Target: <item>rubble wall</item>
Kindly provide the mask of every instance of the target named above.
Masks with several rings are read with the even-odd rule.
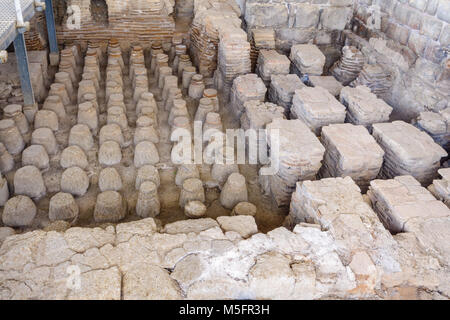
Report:
[[[256,0],[248,0],[244,1],[239,1],[248,30],[266,28],[275,30],[277,48],[288,50],[294,44],[314,42],[315,44],[322,45],[332,44],[340,37],[340,32],[346,28],[352,17],[354,0],[297,0],[293,1],[289,0],[260,1]]]
[[[368,43],[352,36],[347,38],[347,42],[358,45],[366,55],[371,57],[371,62],[380,64],[393,74],[394,81],[390,95],[384,98],[396,109],[397,117],[407,120],[414,118],[421,112],[426,110],[437,111],[445,109],[449,104],[450,80],[450,61],[448,55],[450,44],[450,2],[446,0],[359,0],[355,6],[355,15],[353,23],[353,31]]]

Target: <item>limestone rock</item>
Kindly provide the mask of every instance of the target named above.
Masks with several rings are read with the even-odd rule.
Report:
[[[271,195],[279,206],[290,204],[289,203],[291,196],[297,182],[314,178],[321,167],[325,149],[310,129],[300,120],[287,120],[275,119],[272,123],[266,126],[268,130],[266,139],[268,144],[277,157],[278,163],[272,168],[265,167],[260,170],[259,178],[262,187],[265,193]]]
[[[123,281],[123,300],[178,300],[182,298],[178,285],[170,276],[168,272],[159,266],[142,263],[135,265],[124,274]]]
[[[98,182],[101,192],[108,191],[119,191],[121,190],[123,186],[121,177],[117,170],[114,168],[104,168],[100,173],[99,178],[99,182]]]
[[[136,146],[135,151],[134,164],[136,168],[139,168],[145,165],[156,165],[160,160],[158,151],[155,145],[151,142],[147,141],[142,141],[144,142],[141,142]]]
[[[85,171],[78,167],[70,167],[63,172],[61,179],[61,192],[69,193],[75,196],[81,196],[85,195],[89,187],[90,182],[88,177]]]
[[[232,173],[228,178],[221,192],[220,197],[220,201],[223,206],[228,209],[233,209],[238,203],[248,201],[248,195],[245,177],[238,173]]]
[[[86,169],[88,166],[88,161],[85,152],[79,146],[75,145],[71,146],[70,146],[63,150],[61,154],[60,164],[62,168],[66,169],[72,167],[78,167],[82,169]]]
[[[192,232],[196,233],[213,228],[219,226],[217,222],[210,218],[200,218],[202,219],[190,220],[185,220],[172,223],[166,225],[163,230],[164,233],[173,234],[185,233],[187,234]]]
[[[257,65],[257,72],[264,82],[269,83],[272,75],[285,75],[289,74],[290,68],[290,60],[284,55],[280,54],[274,50],[261,50],[259,54]]]
[[[100,193],[97,197],[94,214],[94,220],[99,223],[106,222],[117,222],[121,220],[126,216],[127,210],[127,205],[121,194],[115,191],[107,191]]]
[[[41,199],[46,193],[46,188],[43,180],[42,175],[38,168],[31,166],[25,166],[16,171],[14,178],[14,190],[16,195],[24,195],[37,200]]]
[[[205,200],[205,194],[202,180],[195,178],[189,178],[191,179],[186,179],[183,183],[179,201],[180,207],[184,208],[189,202],[193,201],[197,201],[204,202]]]
[[[197,200],[195,201],[190,201],[185,205],[184,210],[185,215],[189,218],[195,218],[193,219],[205,217],[207,209],[204,203]]]
[[[158,195],[157,187],[154,182],[148,181],[144,181],[140,186],[137,204],[136,205],[136,212],[138,216],[145,218],[151,217],[155,217],[160,214],[161,207]]]
[[[234,231],[240,234],[243,238],[247,238],[259,232],[253,216],[235,216],[231,217],[227,216],[222,216],[217,218],[217,220],[220,226],[225,232],[230,231]]]
[[[100,164],[106,166],[111,166],[116,165],[120,163],[122,159],[122,152],[119,144],[115,141],[108,140],[101,145],[99,150],[98,159]]]
[[[370,128],[371,124],[383,122],[388,122],[393,109],[387,103],[382,100],[377,98],[375,94],[371,93],[369,88],[365,86],[358,86],[355,88],[346,87],[342,89],[340,96],[340,101],[348,108],[347,118],[349,122],[360,125],[363,125]]]
[[[407,175],[411,175],[425,185],[429,185],[435,177],[440,164],[440,158],[447,156],[447,152],[437,144],[433,140],[427,133],[421,131],[410,124],[400,121],[395,121],[391,123],[378,123],[373,125],[373,136],[381,147],[385,152],[384,164],[380,175],[385,178],[392,178],[396,176]]]
[[[90,130],[88,126],[83,124],[77,124],[71,128],[69,136],[69,145],[71,146],[75,145],[80,147],[81,148],[86,152],[93,148],[94,144],[93,138]]]
[[[33,201],[29,197],[25,196],[19,195],[8,200],[3,210],[2,219],[4,225],[11,227],[25,227],[31,225],[37,213],[37,209]]]
[[[247,202],[241,202],[236,205],[233,210],[232,213],[233,216],[239,215],[243,215],[256,216],[257,210],[256,206],[254,204]]]
[[[139,169],[137,174],[135,186],[136,190],[139,190],[142,183],[146,181],[150,181],[154,183],[158,189],[160,185],[160,178],[159,173],[157,168],[151,165],[145,165],[140,168]]]
[[[268,96],[270,101],[278,105],[282,106],[285,110],[285,114],[288,115],[290,111],[292,104],[292,100],[296,90],[300,89],[305,87],[305,85],[296,74],[289,74],[287,75],[274,75],[271,77],[271,81]]]
[[[408,222],[414,219],[418,219],[425,220],[431,218],[442,218],[450,216],[450,209],[441,202],[435,199],[428,190],[420,186],[419,182],[411,176],[401,176],[390,180],[375,180],[371,182],[368,194],[380,218],[388,229],[392,232],[396,233],[401,232],[409,232],[409,227]]]
[[[52,221],[65,220],[72,221],[78,217],[79,209],[72,195],[68,193],[61,193],[63,192],[57,194],[50,199],[49,210],[49,219]]]
[[[384,152],[369,133],[365,127],[352,125],[347,123],[345,124],[335,124],[323,127],[321,138],[323,144],[326,150],[323,165],[320,172],[322,177],[342,177],[349,176],[364,190],[367,188],[369,183],[376,178],[382,167]]]
[[[267,91],[267,89],[262,80],[255,74],[248,74],[237,77],[233,82],[233,86],[231,92],[230,102],[233,114],[236,118],[240,118],[244,109],[244,102],[251,100],[257,100],[263,102]]]
[[[325,89],[321,87],[307,87],[302,89],[296,90],[293,100],[293,104],[291,110],[291,117],[294,119],[300,119],[307,124],[316,135],[319,135],[323,126],[335,123],[344,123],[346,116],[346,108],[332,95]]]
[[[331,76],[310,76],[309,79],[310,84],[314,87],[321,87],[325,89],[332,95],[336,97],[339,96],[343,86],[339,81],[337,81],[335,77]]]
[[[321,52],[317,46],[308,44],[300,44],[292,46],[291,50],[290,59],[302,74],[315,75],[322,75],[326,59],[324,54]]]
[[[48,128],[41,128],[34,130],[32,134],[31,141],[32,144],[42,145],[46,150],[49,156],[50,155],[55,155],[58,151],[58,144],[56,140],[55,136],[52,130]]]
[[[42,145],[32,145],[24,150],[23,149],[22,156],[22,166],[34,166],[41,170],[45,170],[49,168],[49,157],[46,150],[45,149]]]

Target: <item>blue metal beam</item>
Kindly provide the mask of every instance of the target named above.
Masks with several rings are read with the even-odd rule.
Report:
[[[47,28],[49,41],[50,48],[50,52],[53,53],[58,53],[59,51],[57,41],[55,24],[53,7],[52,0],[45,0],[46,7],[45,12]]]
[[[59,50],[57,42],[55,22],[54,18],[54,14],[52,0],[45,0],[46,8],[45,7],[45,12],[47,28],[49,42],[50,52],[50,59],[51,65],[52,65],[56,66],[59,62]]]
[[[24,100],[24,107],[31,106],[35,106],[35,100],[30,76],[28,60],[25,41],[23,33],[19,33],[16,37],[14,41],[14,45],[18,68],[21,84],[22,92]]]

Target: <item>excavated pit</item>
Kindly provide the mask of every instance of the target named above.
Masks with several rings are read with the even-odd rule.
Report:
[[[25,34],[36,107],[24,106],[17,71],[17,60],[11,47],[7,64],[0,65],[0,299],[29,298],[158,299],[342,299],[379,298],[448,299],[450,295],[450,180],[448,156],[450,142],[450,73],[448,56],[450,9],[446,1],[394,1],[391,8],[383,1],[242,1],[226,0],[150,1],[74,0],[54,2],[60,57],[58,66],[50,66],[41,14],[33,19],[31,30]],[[196,124],[209,133],[244,132],[245,163],[208,163],[219,155],[201,154],[201,162],[179,163],[175,158],[181,144],[176,131],[195,133]],[[90,288],[84,295],[73,288],[60,288],[56,278],[66,264],[83,266],[82,278]],[[28,281],[25,264],[45,266],[53,278],[36,280],[36,289],[20,286]],[[250,150],[257,144],[271,161],[254,163]],[[69,6],[77,6],[81,15],[81,27],[72,29]],[[196,141],[195,137],[188,143],[191,148],[212,146],[215,140]],[[23,245],[30,249],[21,260],[14,255]],[[276,161],[277,171],[264,175]],[[230,148],[235,161],[240,151]],[[109,284],[103,291],[101,279]],[[265,135],[251,137],[265,129]]]

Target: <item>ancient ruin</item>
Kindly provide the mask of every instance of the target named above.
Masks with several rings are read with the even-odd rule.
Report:
[[[450,0],[77,0],[0,0],[1,7],[14,18],[0,25],[0,109],[0,299],[423,299],[450,299]],[[65,281],[74,271],[78,278],[72,283]]]

